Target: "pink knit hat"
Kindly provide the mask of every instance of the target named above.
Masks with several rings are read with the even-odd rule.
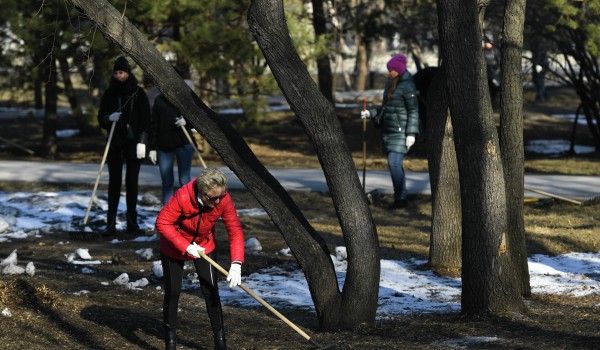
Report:
[[[399,54],[394,56],[387,62],[387,67],[388,71],[395,71],[399,73],[399,74],[403,74],[406,70],[407,58],[403,55]]]

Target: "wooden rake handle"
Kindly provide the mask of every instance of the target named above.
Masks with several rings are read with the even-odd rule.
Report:
[[[302,330],[288,319],[280,313],[264,300],[243,284],[240,284],[239,287],[243,289],[247,293],[251,296],[270,311],[283,321],[289,326],[301,335],[308,341],[311,341],[311,337]],[[217,269],[226,276],[228,276],[228,272],[216,262],[212,259],[202,252],[198,251],[201,257],[206,260]]]
[[[99,184],[99,180],[105,163],[110,146],[111,141],[113,136],[116,124],[116,121],[112,122],[112,123],[102,160],[97,175],[95,183],[85,216],[83,221],[83,225],[86,225],[87,223],[93,202]]]
[[[201,155],[201,154],[195,145],[189,133],[185,127],[186,126],[180,126],[189,142],[192,146],[202,165],[205,169],[207,167]]]

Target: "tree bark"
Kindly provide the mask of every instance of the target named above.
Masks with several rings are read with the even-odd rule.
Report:
[[[360,92],[365,90],[367,79],[369,74],[368,61],[368,45],[365,39],[360,35],[356,35],[356,55],[354,73],[353,89]]]
[[[331,104],[319,94],[314,83],[308,84],[305,75],[310,77],[293,49],[289,36],[283,36],[269,32],[273,28],[285,28],[282,3],[273,4],[280,10],[267,13],[265,18],[280,22],[266,22],[268,29],[258,31],[260,20],[254,21],[255,35],[260,42],[264,52],[274,50],[274,55],[287,54],[272,70],[280,80],[283,74],[287,74],[287,80],[280,83],[293,109],[303,111],[298,115],[302,122],[316,120],[315,125],[306,125],[307,132],[319,135],[310,135],[320,157],[347,243],[349,255],[357,257],[367,256],[365,263],[355,264],[350,261],[343,296],[339,291],[335,272],[326,243],[311,226],[285,190],[258,160],[245,142],[228,121],[209,108],[192,92],[160,54],[128,20],[104,0],[71,0],[71,2],[93,20],[106,37],[131,56],[134,60],[154,81],[170,102],[189,118],[191,123],[217,152],[268,213],[288,244],[305,273],[321,329],[331,330],[348,324],[357,327],[362,323],[374,323],[379,277],[379,260],[376,233],[364,194]],[[323,105],[326,109],[318,115],[311,115]],[[261,9],[254,8],[254,16],[261,18]],[[342,300],[347,294],[349,300],[344,302],[345,308],[341,311]],[[282,45],[287,45],[286,50],[280,50]],[[295,74],[299,67],[301,75]],[[309,117],[302,118],[305,112]],[[341,319],[343,313],[347,318]]]
[[[439,32],[446,76],[447,89],[460,177],[462,212],[462,312],[468,315],[478,315],[488,313],[520,312],[523,307],[522,298],[516,284],[516,278],[508,248],[505,186],[498,138],[492,112],[482,48],[482,34],[477,3],[473,1],[461,1],[451,2],[438,0]]]
[[[504,22],[501,48],[502,86],[500,96],[500,146],[503,164],[506,192],[507,214],[507,224],[509,249],[513,264],[516,270],[516,279],[522,296],[529,297],[531,293],[525,236],[525,231],[523,207],[524,203],[524,156],[523,133],[523,90],[521,78],[522,66],[521,59],[523,47],[523,36],[525,13],[525,0],[509,0],[505,2]]]
[[[320,56],[316,58],[318,73],[318,82],[320,91],[326,99],[332,103],[335,103],[334,99],[333,80],[329,57],[328,54]],[[327,34],[326,18],[323,4],[323,0],[312,0],[313,12],[313,25],[316,41]]]
[[[457,159],[453,141],[453,134],[451,118],[448,112],[448,100],[446,92],[445,74],[443,66],[433,78],[427,93],[427,132],[429,144],[428,160],[432,198],[432,224],[430,241],[429,264],[432,270],[442,275],[451,276],[460,276],[461,262],[461,209],[460,188]]]
[[[44,158],[53,159],[56,157],[57,149],[57,135],[56,137],[58,115],[57,114],[57,102],[58,98],[57,89],[57,68],[55,58],[50,58],[47,68],[46,75],[48,78],[45,88],[45,108],[43,130],[43,137],[41,153]]]
[[[303,63],[294,49],[285,21],[283,2],[279,0],[256,0],[251,3],[248,13],[248,21],[250,30],[260,47],[284,95],[301,123],[317,154],[325,175],[339,219],[348,252],[348,269],[341,302],[341,312],[337,315],[331,307],[332,314],[329,318],[329,328],[354,328],[362,324],[372,324],[374,321],[378,298],[380,267],[376,229],[363,191],[340,124],[333,106],[319,91]],[[330,284],[322,289],[314,292],[321,295],[323,301],[335,296],[335,292]]]

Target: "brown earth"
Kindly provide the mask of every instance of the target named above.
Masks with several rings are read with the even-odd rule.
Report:
[[[59,232],[0,243],[0,259],[17,248],[20,262],[33,261],[37,270],[35,277],[2,275],[0,282],[0,309],[9,308],[13,317],[0,317],[0,349],[162,349],[161,313],[162,281],[153,277],[148,261],[140,259],[135,250],[148,247],[148,243],[109,244],[104,238]],[[290,307],[277,309],[322,344],[335,344],[337,349],[600,349],[600,295],[579,298],[551,295],[536,295],[526,301],[527,311],[517,316],[471,318],[453,313],[416,314],[377,320],[375,324],[355,330],[332,333],[318,332],[315,313]],[[572,251],[595,252],[600,250],[600,218],[597,205],[579,207],[568,203],[544,200],[526,205],[527,246],[529,254],[559,254]],[[406,210],[392,212],[386,209],[390,197],[378,196],[371,207],[378,230],[382,258],[404,260],[412,258],[427,259],[431,210],[430,198],[423,196],[414,197]],[[224,307],[226,329],[230,349],[310,349],[311,344],[258,304],[256,308]],[[311,167],[319,165],[297,122],[289,114],[279,114],[263,121],[260,130],[243,130],[243,135],[261,160],[269,167]],[[243,273],[247,275],[266,266],[294,266],[294,260],[275,253],[287,246],[268,217],[244,217],[243,222],[246,237],[257,237],[263,247],[263,253],[247,257]],[[565,92],[554,92],[554,101],[542,107],[527,103],[525,138],[569,138],[570,123],[549,117],[549,113],[573,113],[572,101]],[[208,321],[199,290],[183,292],[180,311],[181,329],[179,333],[180,349],[212,349]],[[291,193],[294,199],[309,221],[326,240],[330,248],[344,244],[330,198],[323,193]],[[574,170],[600,176],[595,157],[545,157],[528,155],[529,171],[568,173]],[[104,137],[98,134],[59,139],[59,160],[100,162]],[[41,142],[41,120],[26,118],[0,122],[0,135],[29,149],[38,150]],[[362,123],[354,111],[340,111],[340,118],[358,169],[362,168]],[[83,274],[80,268],[66,263],[63,255],[83,246],[104,262],[94,274]],[[0,191],[33,191],[92,190],[80,185],[57,185],[14,183],[0,183]],[[385,169],[385,159],[380,156],[376,131],[368,127],[368,169]],[[133,281],[146,276],[151,284],[139,291],[101,284],[112,279],[126,271]],[[424,146],[421,142],[407,159],[407,169],[425,171]],[[233,191],[237,208],[255,208],[259,206],[255,198],[243,191]],[[0,148],[0,159],[39,159],[14,148]],[[214,152],[207,151],[204,158],[209,165],[221,165]],[[492,342],[463,343],[469,337],[492,337]],[[589,136],[580,128],[578,144],[590,144]],[[140,193],[160,194],[157,186],[140,189]],[[218,261],[226,266],[227,250],[222,250]],[[74,127],[73,121],[63,120],[64,128]],[[83,289],[90,292],[78,295]],[[219,246],[226,247],[224,240]]]

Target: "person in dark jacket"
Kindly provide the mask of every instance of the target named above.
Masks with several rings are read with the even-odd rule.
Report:
[[[216,261],[216,231],[215,224],[221,219],[225,226],[229,238],[230,258],[231,263],[227,279],[230,288],[241,285],[241,267],[244,260],[244,237],[243,230],[231,197],[227,192],[227,181],[222,171],[214,168],[208,168],[203,170],[197,178],[178,189],[168,202],[158,214],[155,227],[160,234],[160,246],[162,267],[164,272],[165,288],[163,304],[163,314],[166,350],[176,349],[176,330],[178,326],[178,306],[182,285],[184,261],[191,260],[197,273],[214,337],[215,350],[227,350],[224,331],[223,316],[217,280],[217,270],[205,259],[201,259],[200,251]]]
[[[167,203],[174,192],[174,158],[176,158],[178,171],[179,188],[187,183],[191,180],[190,173],[192,164],[193,152],[193,148],[181,127],[186,127],[187,123],[184,117],[180,115],[176,108],[161,94],[155,100],[152,110],[152,117],[150,133],[150,147],[149,158],[155,165],[158,160],[162,183],[162,198],[163,204]],[[188,86],[193,82],[186,80]],[[193,130],[188,128],[190,132]]]
[[[407,206],[407,192],[403,160],[405,155],[414,143],[416,136],[419,132],[419,117],[417,91],[412,76],[406,69],[407,58],[401,54],[393,56],[387,63],[388,75],[388,80],[384,89],[382,106],[376,109],[361,111],[361,119],[374,117],[381,113],[381,120],[379,126],[382,132],[383,148],[387,155],[388,165],[394,188],[394,201],[389,209],[399,209]]]
[[[109,131],[114,123],[114,129],[107,157],[109,175],[107,225],[105,235],[116,234],[117,212],[121,189],[123,164],[126,163],[126,175],[125,179],[126,193],[126,211],[127,232],[141,232],[137,220],[138,177],[142,160],[146,157],[146,147],[150,126],[150,109],[147,97],[143,89],[139,85],[126,58],[122,56],[116,59],[109,87],[102,96],[97,117],[100,126]]]

